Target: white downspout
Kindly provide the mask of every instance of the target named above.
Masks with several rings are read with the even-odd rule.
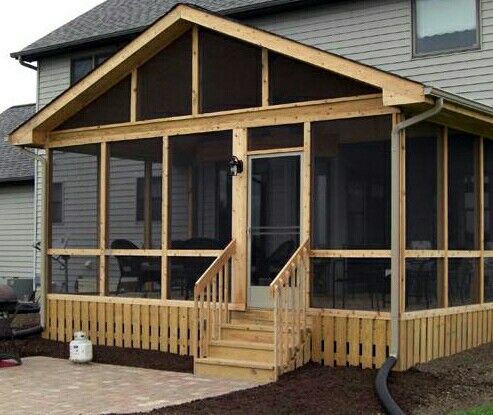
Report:
[[[397,124],[393,127],[391,139],[391,222],[391,230],[392,234],[391,239],[391,335],[390,356],[398,360],[399,350],[399,328],[400,306],[400,263],[402,259],[400,256],[400,169],[400,135],[402,131],[411,126],[424,121],[429,118],[439,113],[443,107],[443,98],[438,98],[435,103],[434,107],[424,112]]]

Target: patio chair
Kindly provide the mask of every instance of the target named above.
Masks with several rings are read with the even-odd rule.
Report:
[[[131,291],[141,290],[141,285],[143,278],[143,270],[142,263],[146,261],[146,258],[140,257],[121,255],[115,255],[117,260],[120,272],[116,290],[116,295],[126,292],[125,288],[130,288]],[[140,249],[132,242],[125,239],[116,239],[111,244],[111,249]]]
[[[23,364],[19,354],[15,351],[14,332],[12,327],[12,323],[17,314],[18,306],[17,298],[11,288],[5,285],[0,285],[0,339],[3,343],[2,348],[4,350],[0,350],[0,361],[5,360],[14,360],[19,365]]]

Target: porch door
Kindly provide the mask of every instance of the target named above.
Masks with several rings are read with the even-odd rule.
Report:
[[[273,306],[268,289],[270,284],[298,247],[300,242],[300,226],[301,192],[300,185],[301,163],[301,153],[287,153],[282,155],[254,156],[250,157],[249,194],[249,288],[248,302],[250,308],[269,308]]]

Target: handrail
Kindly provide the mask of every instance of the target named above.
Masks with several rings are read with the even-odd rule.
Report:
[[[308,254],[309,250],[309,241],[307,238],[299,247],[287,262],[270,285],[270,292],[274,302],[274,360],[276,368],[276,376],[280,375],[296,365],[306,339],[307,283],[309,272]]]
[[[236,243],[234,239],[206,270],[195,284],[194,291],[194,312],[196,325],[194,329],[193,345],[195,358],[206,357],[210,340],[217,339],[220,335],[222,322],[229,323],[229,304],[231,301],[230,295],[232,258],[236,251]]]

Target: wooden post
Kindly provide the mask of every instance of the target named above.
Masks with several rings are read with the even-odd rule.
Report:
[[[106,296],[108,292],[108,288],[106,272],[106,258],[105,253],[107,238],[107,221],[108,213],[107,209],[108,193],[108,144],[103,142],[101,145],[100,161],[99,194],[99,247],[100,251],[99,262],[99,292],[100,296]]]
[[[448,196],[449,192],[448,187],[448,129],[446,126],[443,131],[443,178],[443,196],[442,206],[443,208],[443,247],[444,251],[442,285],[442,302],[441,306],[444,308],[448,308],[448,248],[449,244],[448,227]]]
[[[152,161],[146,159],[144,170],[144,185],[143,208],[144,232],[144,248],[149,250],[152,246]]]
[[[162,248],[161,271],[161,297],[163,300],[168,298],[168,260],[167,255],[169,240],[169,222],[168,218],[169,200],[169,144],[169,136],[163,136],[162,173],[162,229]]]
[[[262,48],[262,106],[265,107],[269,106],[269,68],[269,53],[266,48]]]
[[[248,171],[247,148],[247,129],[235,129],[233,132],[233,155],[237,156],[239,160],[243,161],[243,172],[237,176],[233,177],[232,192],[234,196],[232,202],[232,235],[234,240],[236,240],[236,254],[233,260],[232,287],[232,302],[246,305],[247,297],[247,266],[247,242],[248,192]]]
[[[130,121],[132,122],[136,122],[137,120],[137,99],[138,77],[138,73],[137,69],[134,69],[131,74],[131,92],[130,113]]]
[[[192,29],[192,114],[197,116],[200,112],[200,65],[199,58],[200,60],[199,41],[199,30],[197,25],[194,25]]]
[[[478,218],[477,225],[477,240],[480,253],[478,272],[478,276],[477,299],[480,304],[484,304],[484,225],[485,221],[484,216],[484,137],[479,137],[478,150],[477,154],[479,159],[477,165],[477,191],[478,207],[477,218]]]
[[[400,164],[400,169],[399,173],[400,177],[400,187],[399,191],[400,197],[400,201],[399,205],[400,215],[399,225],[400,229],[400,240],[399,244],[400,248],[400,280],[401,278],[400,287],[400,312],[401,316],[405,312],[406,302],[406,260],[405,256],[406,240],[406,130],[402,130],[399,138],[400,142],[399,148]],[[403,115],[398,114],[397,116],[399,121],[404,119]]]
[[[44,165],[42,181],[43,181],[42,197],[41,228],[41,253],[40,257],[41,263],[40,265],[42,286],[41,287],[42,296],[41,307],[41,313],[40,318],[44,325],[43,338],[49,338],[48,330],[49,326],[48,291],[51,291],[51,259],[47,252],[48,248],[52,246],[51,213],[51,189],[53,165],[53,154],[50,149],[46,149],[45,157],[46,161]]]

